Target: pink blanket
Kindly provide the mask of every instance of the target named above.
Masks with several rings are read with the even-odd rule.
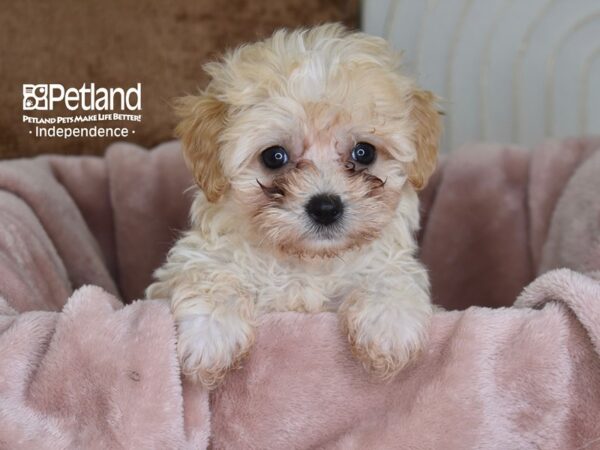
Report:
[[[443,164],[423,196],[422,258],[431,270],[434,300],[451,311],[435,313],[428,345],[422,357],[388,384],[370,379],[351,355],[334,314],[272,314],[261,321],[257,343],[241,369],[231,373],[222,386],[209,395],[200,388],[181,382],[175,352],[174,325],[165,301],[137,301],[178,232],[185,228],[191,182],[181,160],[177,143],[168,143],[150,152],[127,144],[113,145],[104,157],[49,157],[0,163],[0,449],[147,449],[186,448],[243,449],[589,449],[600,448],[600,150],[600,139],[550,141],[531,152],[499,146],[474,146],[453,154]]]

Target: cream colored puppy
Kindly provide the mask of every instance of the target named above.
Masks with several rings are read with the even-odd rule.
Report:
[[[212,80],[201,94],[181,99],[177,108],[182,120],[177,129],[187,159],[200,187],[191,211],[191,228],[169,252],[166,263],[154,273],[157,281],[148,288],[148,298],[169,298],[178,328],[178,352],[183,373],[211,388],[252,346],[258,315],[278,311],[322,312],[336,310],[354,352],[367,368],[385,377],[397,373],[422,346],[431,312],[426,270],[417,260],[415,235],[419,222],[417,190],[422,188],[435,166],[440,124],[433,94],[423,91],[398,72],[399,58],[383,39],[345,30],[341,25],[327,25],[305,30],[276,32],[271,38],[231,51],[220,60],[204,66]]]

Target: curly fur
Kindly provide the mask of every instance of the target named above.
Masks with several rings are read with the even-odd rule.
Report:
[[[355,353],[370,370],[387,377],[401,369],[422,346],[431,309],[426,269],[417,261],[415,235],[419,220],[417,190],[423,187],[434,168],[440,124],[433,94],[419,90],[412,80],[399,74],[399,57],[382,39],[349,31],[333,23],[308,30],[278,31],[270,39],[235,49],[205,68],[213,79],[201,94],[184,98],[177,105],[182,120],[176,131],[183,141],[185,157],[201,188],[191,208],[191,228],[170,251],[165,264],[155,272],[156,282],[147,289],[149,298],[169,297],[179,330],[178,350],[184,374],[213,387],[253,344],[256,317],[267,312],[291,310],[309,312],[337,310]],[[343,220],[326,230],[314,225],[304,209],[312,195],[325,192],[338,193],[344,202]],[[260,152],[273,145],[282,145],[290,152],[290,164],[274,172],[261,166]],[[349,159],[354,144],[365,141],[377,147],[377,160],[369,167],[359,167]]]

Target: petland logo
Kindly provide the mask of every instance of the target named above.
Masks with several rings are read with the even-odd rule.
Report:
[[[80,89],[72,87],[67,89],[61,84],[23,84],[23,111],[42,111],[53,110],[55,105],[63,102],[67,109],[74,111],[80,109],[86,111],[98,111],[113,110],[118,106],[120,110],[136,111],[141,109],[141,83],[137,83],[137,86],[125,90],[121,88],[97,88],[93,82],[88,86],[84,83]]]
[[[66,88],[61,84],[23,84],[23,111],[29,114],[23,114],[23,123],[36,125],[28,132],[38,138],[86,138],[105,137],[126,138],[130,134],[135,134],[135,129],[124,126],[123,122],[141,122],[143,115],[131,113],[142,111],[142,92],[141,83],[129,88],[110,88],[98,87],[93,83],[88,84],[84,83],[80,88],[72,87]],[[79,111],[72,115],[65,115],[59,116],[51,113],[57,106],[65,108],[69,111]],[[99,122],[112,122],[120,123],[104,126],[91,124]],[[77,126],[81,123],[87,124],[84,126]],[[49,117],[46,112],[51,112]]]

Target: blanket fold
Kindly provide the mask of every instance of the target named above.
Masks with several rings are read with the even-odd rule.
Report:
[[[182,391],[175,354],[174,327],[167,303],[154,301],[137,302],[124,308],[116,298],[95,286],[86,286],[77,290],[69,299],[60,313],[38,311],[19,314],[3,305],[0,328],[0,439],[10,449],[76,448],[166,448],[205,448],[208,422],[199,419],[194,424],[193,441],[185,439]],[[194,409],[207,403],[206,395],[196,395]]]
[[[464,311],[440,312],[434,316],[428,348],[418,362],[388,384],[369,379],[351,356],[333,313],[310,316],[293,313],[271,315],[262,322],[256,346],[243,368],[229,376],[225,384],[214,395],[212,404],[213,448],[223,449],[304,448],[344,449],[386,448],[443,449],[562,449],[595,448],[593,444],[600,435],[600,357],[582,323],[588,317],[596,335],[599,330],[600,301],[587,305],[585,311],[579,310],[578,301],[590,293],[596,295],[600,287],[597,281],[565,269],[548,273],[521,298],[521,308],[470,308]],[[561,297],[553,289],[562,285]],[[534,304],[541,309],[525,308]]]
[[[129,144],[113,144],[104,158],[55,156],[0,162],[0,448],[21,449],[110,448],[321,449],[407,448],[414,449],[600,449],[600,204],[600,138],[551,141],[532,150],[496,145],[472,145],[447,157],[422,196],[421,258],[430,269],[434,301],[448,310],[435,313],[426,349],[418,360],[387,384],[369,377],[352,356],[334,314],[278,313],[261,318],[257,340],[248,358],[211,394],[181,379],[175,351],[175,327],[166,301],[137,301],[180,230],[185,230],[193,184],[182,160],[178,142],[166,143],[150,152]]]

